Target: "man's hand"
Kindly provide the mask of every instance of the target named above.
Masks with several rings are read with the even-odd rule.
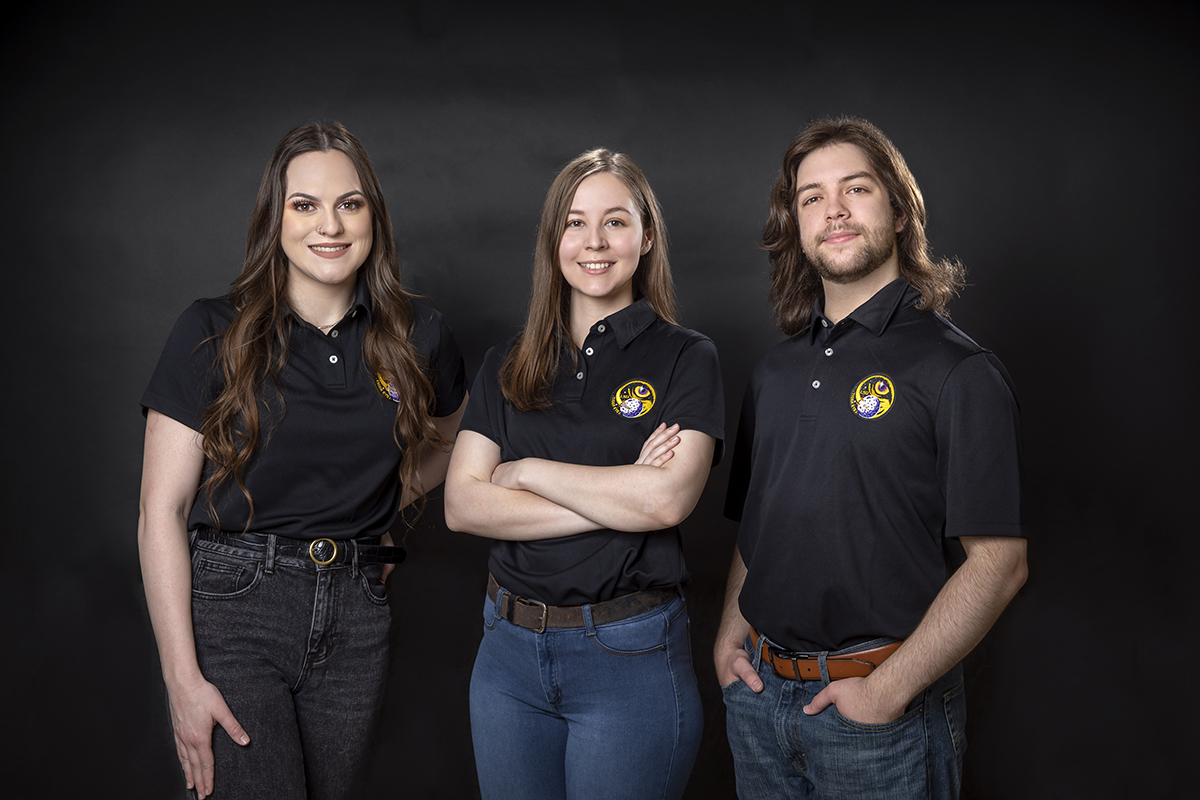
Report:
[[[753,691],[758,693],[765,687],[754,668],[749,655],[743,647],[734,647],[718,643],[714,650],[714,664],[719,682],[722,687],[726,687],[740,679]]]
[[[889,722],[902,716],[907,705],[907,700],[897,705],[894,700],[879,698],[868,678],[847,678],[833,681],[802,709],[806,715],[816,715],[832,704],[844,716],[855,721],[867,724],[880,724]]]

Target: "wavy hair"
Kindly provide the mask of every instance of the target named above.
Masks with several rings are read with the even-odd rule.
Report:
[[[965,270],[958,260],[933,261],[925,234],[926,212],[921,191],[902,156],[890,140],[869,121],[853,117],[819,119],[808,124],[791,142],[785,153],[782,166],[770,193],[770,211],[759,245],[768,252],[772,267],[770,297],[777,325],[784,334],[793,335],[809,325],[813,303],[822,289],[822,282],[803,252],[796,208],[796,180],[800,164],[807,155],[820,148],[836,144],[854,144],[863,152],[872,170],[884,185],[893,213],[906,222],[895,238],[901,276],[921,293],[918,309],[936,311],[948,317],[947,305],[965,284]]]
[[[667,232],[660,205],[642,171],[628,156],[605,149],[594,149],[580,155],[568,163],[553,181],[544,202],[536,240],[529,305],[525,324],[500,370],[500,385],[505,398],[519,411],[549,408],[551,390],[565,355],[576,356],[570,334],[570,290],[560,268],[558,251],[572,202],[579,185],[591,175],[606,173],[616,176],[628,189],[639,213],[644,230],[653,233],[650,250],[641,256],[633,278],[634,301],[646,296],[657,317],[676,325],[676,301],[668,257]]]
[[[392,433],[402,453],[399,472],[402,482],[423,497],[423,488],[415,486],[419,452],[423,444],[446,445],[431,420],[436,396],[419,353],[408,338],[415,318],[410,295],[402,286],[393,230],[378,177],[362,144],[341,123],[308,123],[291,130],[274,149],[264,172],[251,218],[244,264],[228,295],[236,314],[230,327],[220,336],[214,368],[223,388],[201,418],[202,448],[213,469],[200,488],[206,495],[209,512],[216,522],[213,492],[228,481],[235,482],[250,506],[247,530],[254,513],[253,499],[244,481],[245,471],[264,438],[262,414],[264,388],[269,381],[282,402],[277,380],[288,358],[287,342],[293,321],[287,312],[288,260],[280,243],[288,167],[293,159],[305,153],[339,151],[348,157],[357,172],[372,220],[372,247],[358,273],[366,285],[371,305],[371,325],[362,342],[364,364],[398,389],[400,397]]]

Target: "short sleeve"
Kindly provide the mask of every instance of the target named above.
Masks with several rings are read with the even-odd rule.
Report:
[[[500,417],[503,412],[504,401],[499,384],[499,370],[508,348],[492,347],[487,351],[482,365],[473,383],[465,414],[460,425],[460,430],[469,430],[486,437],[501,447],[501,434]]]
[[[681,349],[671,379],[671,384],[660,419],[668,425],[678,424],[681,429],[694,430],[710,435],[716,440],[713,461],[714,466],[720,462],[724,451],[724,420],[725,416],[723,383],[716,346],[711,340],[698,334],[693,334],[694,338]]]
[[[214,306],[215,301],[200,300],[191,305],[178,319],[167,341],[141,402],[143,413],[152,408],[196,431],[200,430],[203,413],[216,398],[220,387],[213,368],[218,346],[217,335],[228,327],[229,319]]]
[[[750,485],[755,424],[755,405],[752,383],[745,391],[733,451],[724,509],[724,515],[731,520],[740,522]]]
[[[946,497],[946,519],[945,536],[955,538],[967,536],[1024,536],[1022,504],[1022,449],[1018,404],[1011,380],[1003,366],[991,353],[984,351],[964,359],[950,373],[940,393],[936,420],[937,458],[938,477]]]
[[[413,334],[413,343],[425,356],[436,400],[433,416],[444,417],[453,414],[460,406],[466,393],[467,384],[463,357],[452,330],[438,311],[425,304],[414,304],[419,323]]]

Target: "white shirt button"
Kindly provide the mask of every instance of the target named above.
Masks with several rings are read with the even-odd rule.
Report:
[[[594,349],[590,347],[588,347],[585,351],[586,355],[590,356],[594,354]]]
[[[330,336],[333,338],[337,338],[339,335],[339,331],[335,329],[335,330],[331,331]]]
[[[833,348],[826,348],[824,352],[825,356],[832,356],[833,352]]]
[[[336,364],[338,361],[338,356],[336,355],[331,355],[329,358],[329,362],[332,364]]]
[[[821,323],[823,327],[828,327],[828,323],[827,320],[823,319],[822,318]]]
[[[820,381],[815,379],[812,383],[812,388],[816,389],[820,387]]]
[[[601,324],[597,326],[597,330],[600,334],[606,331],[606,326],[603,324]]]
[[[577,381],[578,380],[582,380],[583,376],[584,378],[584,373],[581,371],[576,374]]]

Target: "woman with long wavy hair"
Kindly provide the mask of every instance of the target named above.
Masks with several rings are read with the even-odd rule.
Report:
[[[146,594],[169,698],[177,752],[189,787],[200,797],[342,798],[353,796],[363,769],[388,669],[390,614],[383,580],[404,553],[387,534],[400,510],[442,481],[466,396],[462,357],[450,330],[431,306],[402,288],[392,229],[376,173],[361,143],[340,124],[312,124],[289,131],[271,155],[253,209],[244,266],[227,297],[199,300],[183,313],[171,334],[142,402],[147,418],[138,538]]]
[[[679,588],[687,579],[678,524],[690,514],[722,449],[723,395],[716,351],[711,339],[677,325],[663,214],[642,172],[626,155],[595,149],[572,160],[555,179],[545,200],[537,240],[527,321],[519,337],[489,350],[476,380],[447,477],[446,512],[448,527],[493,539],[483,635],[472,675],[470,703],[473,742],[482,797],[491,798],[679,797],[682,793],[699,747],[703,719],[691,658],[686,607]]]

